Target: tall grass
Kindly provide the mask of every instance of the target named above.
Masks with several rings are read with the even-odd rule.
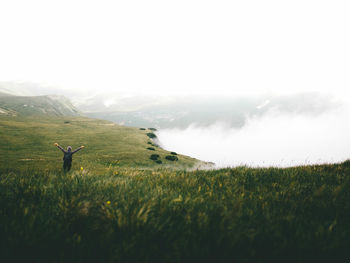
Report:
[[[350,259],[348,250],[350,243],[350,165],[341,164],[280,169],[254,169],[245,167],[208,171],[146,170],[112,167],[103,176],[84,170],[64,175],[48,171],[0,172],[0,256],[4,261],[63,262],[338,262],[345,259]]]

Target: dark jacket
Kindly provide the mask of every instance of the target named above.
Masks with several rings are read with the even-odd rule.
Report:
[[[66,162],[72,162],[72,155],[82,149],[82,147],[80,147],[73,151],[69,151],[64,149],[64,148],[59,145],[57,147],[64,153],[63,160]]]

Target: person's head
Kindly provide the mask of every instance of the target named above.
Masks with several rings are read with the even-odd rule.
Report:
[[[71,152],[72,151],[72,147],[70,146],[68,146],[67,149],[68,152]]]

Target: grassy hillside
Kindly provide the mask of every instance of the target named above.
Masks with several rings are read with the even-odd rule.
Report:
[[[73,158],[73,170],[78,170],[82,167],[86,170],[92,170],[96,173],[103,173],[108,170],[112,170],[116,167],[123,167],[127,166],[148,168],[157,167],[171,167],[180,169],[191,168],[198,164],[198,160],[186,156],[178,155],[173,155],[179,160],[175,161],[166,160],[166,156],[173,156],[169,152],[157,147],[147,134],[153,132],[149,129],[143,130],[116,125],[111,122],[91,119],[82,117],[56,117],[42,116],[20,117],[0,116],[0,154],[1,164],[0,169],[13,171],[16,170],[38,169],[50,171],[60,171],[62,164],[62,152],[52,145],[57,142],[66,148],[70,144],[74,149],[84,144],[86,148],[75,154]],[[160,156],[156,160],[151,160],[150,157],[153,153]],[[157,160],[163,162],[160,164],[156,163]]]
[[[213,262],[350,262],[350,161],[340,164],[298,167],[285,169],[270,168],[258,169],[243,167],[232,169],[201,171],[189,171],[184,169],[197,167],[199,160],[168,152],[160,148],[151,139],[153,130],[120,126],[109,122],[81,117],[15,116],[1,115],[0,123],[0,262]],[[54,146],[55,142],[75,148],[81,145],[87,146],[73,157],[73,170],[67,174],[62,173],[62,153]],[[166,159],[167,155],[179,159],[173,161]],[[149,158],[155,154],[159,155],[154,161]]]
[[[14,96],[3,93],[0,93],[0,115],[9,115],[14,116],[18,115],[23,116],[31,116],[35,115],[46,116],[76,116],[80,115],[79,111],[73,106],[69,100],[62,96]]]
[[[214,171],[196,171],[192,172],[161,170],[137,170],[129,168],[119,168],[114,172],[96,176],[94,171],[79,171],[63,176],[41,170],[32,171],[1,173],[0,180],[0,260],[7,262],[202,262],[349,262],[350,228],[350,163],[281,169],[251,169],[244,167]]]

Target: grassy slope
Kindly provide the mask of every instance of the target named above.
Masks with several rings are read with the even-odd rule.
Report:
[[[73,158],[73,171],[82,168],[92,170],[96,173],[103,173],[109,168],[128,166],[137,167],[170,167],[182,169],[189,168],[195,165],[199,161],[186,156],[178,155],[179,160],[175,162],[165,160],[165,156],[170,153],[160,148],[147,143],[151,141],[146,134],[149,130],[142,131],[136,128],[132,128],[116,125],[111,122],[80,117],[12,117],[0,116],[0,149],[1,169],[15,170],[38,169],[60,171],[62,164],[62,152],[52,145],[57,142],[66,148],[70,144],[74,149],[84,144],[86,148],[75,154]],[[163,162],[162,166],[149,159],[151,154],[159,154]],[[152,146],[157,150],[153,151],[145,149]]]
[[[150,131],[113,125],[109,122],[79,117],[50,118],[46,117],[9,117],[1,116],[0,124],[0,261],[53,262],[253,262],[339,262],[350,258],[348,248],[350,244],[350,163],[282,169],[252,169],[244,167],[211,171],[198,171],[188,172],[176,170],[155,169],[161,167],[149,159],[150,154],[159,153],[164,163],[179,168],[193,165],[197,160],[179,155],[179,162],[165,161],[166,151],[157,148],[156,152],[147,150],[149,138],[145,134]],[[74,156],[72,172],[66,175],[61,174],[62,154],[52,144],[57,141],[65,146],[70,143],[74,148],[83,145],[87,147]]]
[[[284,169],[250,169],[245,167],[212,171],[197,171],[191,172],[159,170],[139,170],[119,168],[117,173],[108,173],[100,175],[83,171],[61,176],[43,171],[2,174],[0,178],[0,259],[22,261],[50,262],[279,262],[349,262],[350,228],[350,163],[335,165],[312,166]]]

